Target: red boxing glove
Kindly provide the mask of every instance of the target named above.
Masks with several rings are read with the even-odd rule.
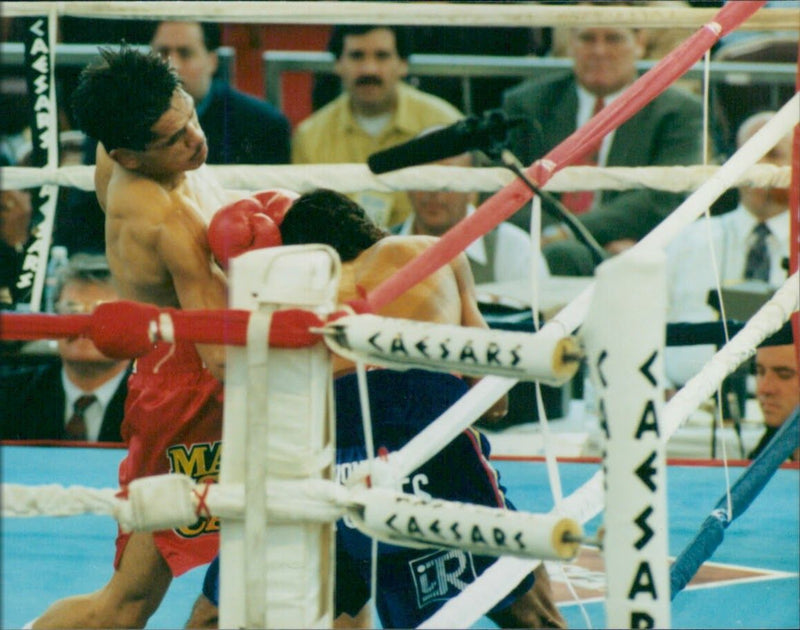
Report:
[[[261,203],[263,210],[278,226],[280,226],[286,213],[294,201],[301,195],[288,189],[276,188],[262,191],[256,193],[252,196]]]
[[[227,271],[230,259],[251,250],[281,245],[281,237],[279,228],[273,219],[265,213],[261,203],[254,198],[243,198],[223,207],[214,214],[208,228],[208,242],[213,254],[222,268]]]

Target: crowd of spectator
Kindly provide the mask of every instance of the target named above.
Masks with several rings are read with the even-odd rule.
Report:
[[[278,105],[239,90],[234,79],[219,76],[221,29],[216,23],[187,21],[131,21],[100,31],[75,32],[76,22],[65,22],[62,39],[87,37],[91,43],[142,43],[176,70],[174,74],[160,60],[135,54],[169,78],[171,100],[152,106],[162,111],[155,125],[140,128],[156,138],[141,149],[130,139],[110,149],[105,135],[102,144],[74,129],[70,110],[60,112],[60,165],[95,164],[104,171],[104,206],[115,185],[117,226],[131,219],[131,194],[144,179],[155,184],[137,203],[149,211],[168,196],[172,213],[188,219],[171,233],[173,245],[191,242],[189,265],[174,264],[172,252],[117,240],[106,249],[107,220],[94,192],[61,188],[54,218],[41,216],[38,190],[0,190],[0,308],[25,310],[28,297],[18,286],[30,244],[52,227],[52,244],[70,252],[67,264],[49,279],[51,311],[60,315],[91,313],[98,304],[144,294],[158,306],[204,307],[206,302],[183,303],[186,295],[200,296],[208,279],[214,277],[215,298],[224,295],[224,274],[211,258],[201,216],[196,213],[188,174],[193,164],[252,165],[366,163],[370,155],[436,131],[464,118],[464,112],[497,109],[517,120],[507,146],[524,164],[540,159],[626,91],[639,75],[635,64],[665,45],[643,29],[586,25],[562,30],[516,28],[484,38],[481,30],[365,24],[332,27],[327,49],[334,56],[334,81],[320,76],[312,97],[316,111],[294,126]],[[78,336],[24,346],[0,344],[0,439],[124,443],[141,455],[163,428],[150,423],[143,405],[137,425],[130,410],[149,396],[137,396],[137,364],[104,355],[87,337]],[[788,190],[739,187],[738,206],[706,222],[692,224],[667,250],[670,321],[706,321],[721,317],[706,302],[717,281],[712,270],[718,267],[722,283],[757,282],[766,296],[787,278],[789,247]],[[529,207],[523,207],[510,219],[471,243],[446,271],[452,289],[441,295],[459,295],[456,323],[484,326],[471,284],[520,283],[526,292],[559,276],[591,276],[598,262],[567,226],[545,213],[540,251],[531,250]],[[667,89],[587,152],[586,165],[634,167],[703,164],[702,100],[683,85]],[[440,237],[474,212],[480,198],[476,192],[411,190],[406,193],[317,191],[360,213],[354,223],[377,243],[390,234]],[[685,194],[633,189],[571,192],[558,197],[609,256],[620,254],[645,236],[680,204]],[[469,95],[453,90],[452,82],[421,80],[410,75],[409,55],[422,51],[455,54],[563,54],[572,64],[563,73],[520,81],[500,77],[475,82]],[[796,346],[760,347],[752,365],[753,393],[764,421],[764,435],[747,457],[756,458],[800,404]],[[520,583],[514,604],[503,602],[499,624],[516,627],[562,627],[563,621],[551,605],[545,568]],[[20,110],[29,107],[23,91],[2,102],[14,110],[0,131],[0,166],[25,165],[30,142]],[[665,370],[673,386],[680,387],[709,359],[711,348],[668,350]],[[106,594],[122,589],[126,613],[141,595],[125,575],[142,559],[163,553],[130,544],[134,560],[121,564]],[[215,365],[205,384],[216,405],[204,421],[221,430],[221,378],[224,362],[192,361],[193,370]],[[738,126],[737,146],[742,146],[774,115],[774,111],[749,111]],[[761,161],[783,167],[791,164],[791,140],[787,135]],[[146,585],[148,606],[158,605],[166,565],[152,569]],[[489,164],[485,155],[469,151],[436,162],[443,165],[473,167]],[[138,364],[151,367],[154,376],[177,350],[156,349],[166,356]],[[172,112],[185,117],[178,132],[155,133],[161,121],[176,122]],[[375,278],[402,264],[396,254],[390,263],[373,259]],[[447,311],[452,305],[421,284],[424,299]],[[149,236],[164,227],[153,210],[142,233]],[[147,271],[150,253],[168,271],[169,279]],[[63,610],[59,602],[38,620],[47,626]],[[69,77],[59,85],[59,102],[69,102]],[[159,376],[168,388],[175,367],[171,363]],[[126,265],[138,278],[125,284],[119,269]],[[189,133],[199,149],[177,142]],[[128,153],[130,164],[122,164],[114,154]],[[352,294],[364,289],[353,274]],[[88,611],[102,600],[87,595]],[[78,107],[78,116],[85,124],[88,108]],[[421,377],[433,391],[437,387],[430,375]],[[706,260],[710,240],[717,261]],[[164,289],[176,299],[156,300]],[[539,418],[533,408],[521,421]],[[73,598],[66,605],[80,608],[85,604]],[[217,613],[210,599],[209,620]],[[194,384],[184,395],[196,397]]]
[[[611,27],[515,28],[503,31],[453,27],[333,26],[327,48],[335,58],[333,75],[317,75],[312,98],[314,112],[294,126],[277,105],[237,89],[235,77],[220,78],[218,50],[223,42],[221,27],[211,22],[118,20],[98,22],[64,17],[60,34],[62,41],[113,45],[122,41],[146,45],[172,63],[193,100],[208,146],[208,164],[297,164],[364,163],[370,154],[412,139],[425,130],[458,121],[468,109],[476,113],[499,108],[524,122],[512,130],[508,147],[525,165],[543,156],[624,92],[637,77],[636,61],[662,56],[680,40],[663,31]],[[702,164],[703,129],[700,99],[683,85],[668,89],[593,147],[588,163],[604,166],[661,166]],[[530,281],[532,267],[540,271],[540,277],[593,274],[596,263],[588,249],[562,224],[545,213],[539,263],[532,266],[528,236],[530,209],[524,206],[507,222],[470,245],[467,252],[477,282]],[[752,279],[745,258],[759,236],[751,231],[755,225],[767,225],[768,272],[756,278],[773,288],[785,278],[788,249],[788,202],[784,191],[739,188],[731,210],[713,218],[710,229],[721,257],[723,283]],[[641,189],[562,194],[561,200],[610,256],[622,252],[651,230],[681,202],[685,195]],[[441,235],[474,210],[479,201],[476,193],[434,192],[383,193],[369,192],[349,193],[379,227],[400,234]],[[499,77],[473,81],[469,95],[452,80],[413,76],[408,57],[415,52],[450,54],[560,55],[573,61],[570,71],[524,80]],[[16,284],[36,220],[37,191],[0,191],[0,306],[13,309],[20,298]],[[706,300],[711,281],[696,270],[711,270],[711,264],[696,261],[705,228],[697,224],[669,250],[670,319],[677,322],[718,318]],[[104,252],[104,216],[93,193],[62,188],[54,223],[52,244],[65,246],[72,254]],[[31,142],[26,132],[28,100],[19,78],[3,76],[3,111],[8,113],[0,130],[0,166],[23,165]],[[61,111],[61,164],[94,164],[95,142],[74,129],[70,110]],[[668,355],[668,375],[679,387],[709,353],[698,349]],[[752,110],[736,119],[740,143],[755,132],[771,114]],[[766,159],[778,165],[789,164],[788,141],[778,145]],[[59,102],[66,103],[75,77],[65,73],[59,84]],[[476,165],[474,154],[463,154],[440,162],[452,165]],[[5,21],[4,36],[12,40],[20,30]],[[715,159],[721,161],[730,149],[723,146]],[[734,242],[724,235],[736,231]]]

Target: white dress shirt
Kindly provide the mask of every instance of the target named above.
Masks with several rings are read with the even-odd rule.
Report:
[[[753,231],[759,220],[741,204],[732,211],[706,220],[702,218],[686,228],[667,248],[668,300],[668,322],[695,322],[712,321],[718,319],[716,311],[706,304],[709,290],[717,288],[709,241],[712,245],[722,287],[743,281],[747,253],[755,237]],[[770,269],[769,284],[778,288],[785,280],[787,275],[781,264],[789,254],[790,222],[788,210],[765,221],[770,231],[767,241],[770,257]],[[667,376],[676,384],[682,384],[697,372],[713,354],[715,348],[711,345],[668,348],[665,356]]]
[[[73,413],[74,403],[80,396],[92,394],[96,396],[96,400],[84,410],[84,418],[87,430],[87,441],[97,441],[106,409],[123,378],[127,377],[127,371],[123,370],[97,389],[87,393],[71,382],[62,367],[61,375],[65,396],[64,425],[66,425]]]

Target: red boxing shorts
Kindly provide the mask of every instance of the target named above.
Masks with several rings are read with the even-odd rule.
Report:
[[[196,482],[217,481],[220,467],[223,400],[223,386],[204,366],[192,343],[160,344],[148,354],[138,359],[129,380],[122,434],[128,448],[128,456],[120,463],[119,480],[121,489],[137,478],[168,473],[182,473],[191,476]],[[177,529],[153,532],[154,541],[175,577],[193,568],[210,562],[217,555],[219,540],[219,519],[200,517],[195,524]],[[117,538],[117,548],[114,566],[118,566],[129,535],[120,531]]]

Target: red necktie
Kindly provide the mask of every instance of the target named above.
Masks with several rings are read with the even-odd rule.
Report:
[[[575,214],[582,214],[589,210],[592,205],[594,195],[594,191],[570,191],[562,194],[561,200],[564,205]],[[575,163],[575,165],[596,166],[598,162],[599,153],[602,143],[602,139],[593,146],[593,147],[580,161]],[[598,97],[595,102],[592,114],[592,119],[604,106],[603,98]]]
[[[84,415],[85,411],[91,404],[97,400],[96,396],[92,394],[90,395],[82,395],[73,403],[73,413],[65,428],[65,439],[83,441],[87,441],[87,430]]]

